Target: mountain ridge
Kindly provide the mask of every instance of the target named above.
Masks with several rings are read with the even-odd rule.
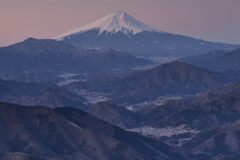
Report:
[[[104,78],[102,81],[98,79],[92,82],[87,82],[84,84],[76,82],[65,87],[71,90],[79,88],[86,87],[90,88],[90,90],[102,93],[106,93],[112,102],[124,105],[123,102],[130,105],[156,99],[161,96],[178,96],[198,94],[205,91],[210,89],[217,88],[225,83],[222,81],[222,77],[220,74],[208,71],[208,70],[196,67],[192,65],[178,61],[172,62],[160,65],[152,69],[134,72],[122,78],[115,79],[111,79],[107,81]]]
[[[203,54],[208,52],[212,50],[231,50],[236,48],[240,45],[236,45],[224,43],[220,43],[207,41],[182,35],[165,32],[145,24],[142,22],[124,12],[116,12],[108,15],[94,22],[89,25],[71,31],[59,36],[55,39],[66,42],[73,45],[78,47],[91,48],[96,48],[107,47],[131,53],[137,56],[159,56],[170,57],[174,56],[178,57],[194,55]]]
[[[66,72],[71,73],[84,75],[83,74],[93,75],[101,73],[108,73],[129,71],[135,67],[148,65],[152,63],[150,60],[148,60],[134,56],[127,52],[118,51],[113,49],[85,49],[80,47],[76,47],[70,44],[60,41],[45,39],[38,39],[30,38],[22,42],[6,47],[0,48],[0,71],[1,73],[0,78],[8,77],[10,78],[22,74],[23,76],[34,75],[39,74],[39,75],[43,74],[45,76],[38,76],[39,79],[43,79],[47,78],[58,79],[58,75]]]
[[[234,50],[229,52],[219,51],[213,51],[209,53],[203,55],[197,56],[186,57],[181,59],[183,61],[190,64],[203,68],[214,71],[218,72],[231,71],[240,71],[240,48]]]
[[[103,160],[110,159],[115,160],[132,158],[130,159],[149,160],[170,160],[175,159],[182,160],[178,153],[164,144],[136,134],[137,133],[128,132],[120,128],[98,119],[83,111],[71,108],[66,108],[52,109],[44,107],[27,107],[5,103],[0,103],[0,113],[1,117],[0,126],[0,130],[2,137],[0,137],[0,144],[1,154],[21,152],[21,153],[30,154],[34,157],[39,157],[45,159],[56,159],[61,160],[65,159],[72,160],[78,160],[79,156],[83,160],[90,160],[94,159]]]

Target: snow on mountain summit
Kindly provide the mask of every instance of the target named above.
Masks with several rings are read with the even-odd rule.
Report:
[[[104,32],[111,33],[111,34],[119,32],[126,33],[124,34],[131,35],[136,34],[144,31],[159,32],[161,32],[159,30],[148,25],[140,21],[129,15],[125,12],[121,11],[119,11],[110,14],[90,24],[73,30],[58,36],[58,39],[60,39],[67,36],[84,32],[91,30],[99,30],[99,34],[103,33]]]

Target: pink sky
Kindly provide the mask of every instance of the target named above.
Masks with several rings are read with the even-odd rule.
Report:
[[[124,11],[148,24],[158,28],[163,31],[164,31],[187,35],[208,40],[240,44],[240,0],[0,0],[0,46],[8,45],[26,39],[27,37],[46,38],[51,38],[67,31],[87,24],[104,16],[109,13],[120,10]]]

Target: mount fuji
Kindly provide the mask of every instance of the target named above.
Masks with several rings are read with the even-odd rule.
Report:
[[[125,12],[119,11],[110,14],[90,24],[70,31],[61,35],[56,38],[57,40],[62,41],[69,43],[78,47],[91,48],[98,48],[107,47],[131,53],[138,56],[183,56],[196,55],[206,53],[212,50],[232,50],[240,46],[230,44],[210,42],[186,36],[180,35],[164,32],[154,27],[152,27],[142,22],[131,16]]]
[[[121,32],[129,36],[132,35],[145,31],[156,32],[161,32],[157,29],[147,25],[136,19],[132,17],[125,12],[119,11],[120,12],[112,13],[88,25],[78,28],[59,36],[60,40],[63,37],[77,33],[80,33],[88,31],[93,29],[98,30],[99,34],[97,35],[100,35],[105,32],[106,33],[111,34],[115,34],[119,32]]]

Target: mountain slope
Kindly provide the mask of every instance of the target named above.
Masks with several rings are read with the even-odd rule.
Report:
[[[219,51],[211,52],[211,53],[200,56],[187,57],[182,59],[182,61],[183,61],[190,64],[204,68],[214,71],[222,71],[220,72],[226,71],[230,71],[228,70],[235,71],[240,71],[240,49],[236,49],[236,50],[226,53],[227,52]]]
[[[204,93],[204,94],[190,98],[179,100],[171,100],[159,106],[149,107],[142,111],[138,111],[146,114],[145,118],[149,117],[149,122],[145,119],[148,125],[165,127],[166,126],[178,126],[184,124],[193,127],[191,128],[205,129],[209,127],[215,127],[219,125],[233,122],[238,120],[240,114],[239,110],[240,106],[240,84],[234,84],[230,85],[227,85],[218,89]]]
[[[33,71],[52,70],[56,70],[66,68],[66,71],[68,66],[66,64],[70,63],[69,61],[74,57],[79,56],[79,53],[77,49],[68,44],[63,43],[52,40],[40,40],[32,38],[30,38],[24,41],[7,47],[0,48],[0,54],[1,70],[2,72],[21,71],[21,70],[26,71]],[[65,61],[63,59],[64,57]]]
[[[119,51],[109,48],[102,48],[100,49],[91,49],[87,50],[83,58],[82,56],[81,65],[80,65],[83,69],[85,66],[85,70],[91,70],[96,72],[99,71],[118,70],[127,70],[138,66],[142,66],[153,63],[149,60],[141,58],[138,58],[126,52],[123,52]]]
[[[158,67],[149,70],[136,72],[128,76],[121,79],[111,81],[103,82],[103,84],[99,83],[93,85],[99,85],[94,89],[99,92],[108,93],[108,97],[115,102],[120,103],[129,103],[131,104],[143,102],[147,100],[153,100],[160,96],[179,96],[196,94],[210,89],[219,87],[222,83],[219,75],[181,62],[175,62],[161,65]],[[76,88],[77,86],[76,84],[72,84],[72,88]]]
[[[161,32],[156,29],[153,28],[128,15],[127,13],[122,11],[118,11],[118,12],[110,14],[102,18],[97,21],[90,24],[71,31],[59,36],[58,38],[60,39],[69,35],[79,33],[85,32],[90,30],[94,29],[99,31],[99,34],[102,34],[104,32],[108,32],[106,33],[113,34],[119,32],[124,32],[122,33],[133,35],[131,34],[136,34],[143,31],[146,31]]]
[[[41,75],[36,78],[43,79],[50,79],[56,80],[58,75],[64,73],[85,74],[87,73],[98,74],[101,72],[109,72],[118,71],[129,70],[135,67],[152,63],[148,60],[140,58],[135,57],[127,53],[122,52],[107,48],[99,49],[89,49],[77,48],[71,45],[61,42],[54,40],[42,40],[30,38],[22,42],[6,47],[0,48],[0,65],[1,77],[6,77],[10,79],[15,77],[18,78],[18,75],[28,76],[37,75]]]
[[[229,50],[237,48],[237,45],[210,42],[189,37],[180,35],[163,32],[156,29],[147,25],[124,12],[116,12],[106,16],[99,20],[88,25],[71,31],[64,34],[60,35],[57,39],[74,45],[88,48],[97,48],[106,47],[113,48],[119,50],[128,52],[138,56],[181,56],[194,55],[206,53],[212,50]]]
[[[91,160],[95,159],[102,160],[110,159],[114,160],[121,159],[138,159],[169,160],[168,156],[161,151],[162,150],[171,156],[176,156],[176,159],[182,159],[174,153],[170,154],[171,152],[166,145],[161,144],[160,141],[156,146],[156,142],[133,133],[127,132],[119,128],[99,120],[91,116],[84,112],[75,109],[65,108],[54,110],[42,107],[26,107],[2,103],[0,103],[0,111],[1,116],[0,127],[1,134],[0,141],[0,149],[2,154],[7,153],[21,152],[22,153],[30,154],[35,157],[40,157],[44,159],[57,159],[61,160],[65,159],[72,160],[76,160],[80,158],[83,160]]]
[[[118,106],[118,105],[105,102],[101,102],[95,104],[90,107],[89,113],[94,116],[100,119],[115,125],[120,127],[123,128],[133,128],[133,127],[138,125],[138,119],[139,119],[138,115],[128,110],[121,106]]]
[[[235,160],[239,159],[240,156],[239,151],[239,143],[240,139],[239,136],[240,130],[240,126],[239,122],[238,122],[230,124],[224,125],[223,125],[219,127],[208,130],[203,132],[197,136],[192,140],[183,146],[191,155],[192,158],[197,160],[206,159],[215,159],[219,160],[230,159]]]
[[[1,160],[45,160],[43,159],[38,158],[34,157],[33,157],[30,155],[23,153],[6,153],[8,154],[3,154],[1,155],[0,153],[0,156]]]
[[[37,83],[25,83],[21,82],[9,81],[0,80],[0,101],[19,104],[26,105],[36,105],[52,107],[75,106],[81,106],[81,109],[85,109],[85,105],[82,104],[85,100],[85,99],[70,92],[53,84]]]
[[[181,147],[186,144],[189,150],[194,150],[194,147],[190,144],[195,142],[194,137],[200,135],[204,135],[208,133],[208,130],[212,130],[215,134],[215,128],[221,128],[226,125],[234,124],[239,121],[240,113],[240,84],[226,85],[220,88],[190,98],[174,99],[166,100],[158,104],[146,104],[135,110],[131,111],[125,109],[120,109],[120,106],[112,105],[105,103],[96,104],[96,109],[93,108],[92,114],[108,122],[125,128],[131,131],[137,132],[143,135],[159,139],[170,145]],[[198,142],[196,146],[206,142],[205,148],[209,143],[206,136],[202,136],[201,140],[196,138]],[[214,154],[221,155],[221,153],[209,150],[209,157],[204,159],[209,159],[211,152]],[[229,134],[230,139],[235,137]],[[229,152],[230,157],[231,156],[235,155]],[[216,150],[219,146],[215,146]]]

